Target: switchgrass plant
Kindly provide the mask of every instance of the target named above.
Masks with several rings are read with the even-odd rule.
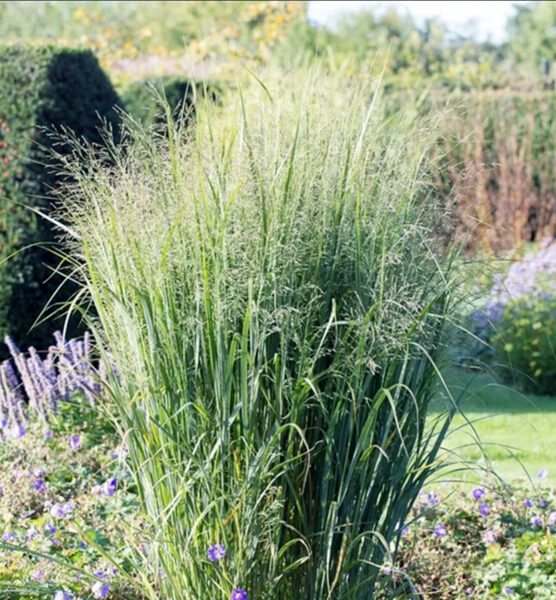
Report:
[[[82,265],[83,289],[96,310],[91,325],[101,347],[109,347],[118,374],[109,385],[110,406],[125,443],[145,516],[155,532],[142,551],[148,557],[140,570],[142,591],[148,599],[189,600],[200,597],[245,599],[366,599],[371,598],[385,557],[392,551],[417,494],[435,466],[435,456],[447,426],[442,422],[433,441],[425,426],[428,405],[435,392],[444,318],[450,309],[452,288],[449,260],[439,257],[433,232],[440,212],[428,192],[427,152],[435,134],[430,123],[385,114],[376,83],[331,78],[316,69],[276,77],[254,78],[219,107],[198,105],[194,130],[170,123],[164,133],[129,124],[127,144],[102,163],[76,161],[70,168],[76,183],[70,208],[75,259]]]

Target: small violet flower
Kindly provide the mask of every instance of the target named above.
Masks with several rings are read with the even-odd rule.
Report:
[[[444,537],[447,533],[447,531],[444,525],[439,524],[435,526],[434,531],[435,537],[440,538]]]
[[[44,482],[41,478],[37,477],[34,482],[33,484],[33,488],[40,493],[42,493],[46,491],[46,486]]]
[[[17,541],[16,540],[16,535],[12,532],[7,532],[7,531],[2,534],[2,540],[9,543]]]
[[[552,511],[548,516],[547,524],[551,526],[556,525],[556,511]]]
[[[47,534],[53,535],[57,532],[57,528],[54,524],[50,523],[49,523],[44,530],[44,533]]]
[[[538,527],[542,526],[542,519],[536,515],[530,518],[532,519],[530,521],[532,526],[534,527]]]
[[[78,435],[73,435],[69,437],[69,445],[72,450],[77,450],[81,448],[81,437]]]
[[[434,506],[438,505],[440,501],[439,500],[438,495],[432,492],[430,492],[427,496],[428,502],[433,506]]]
[[[545,479],[548,475],[548,470],[545,468],[541,468],[536,476],[540,479]]]
[[[72,600],[72,596],[69,593],[59,590],[55,593],[53,600]]]
[[[496,537],[494,531],[490,530],[486,530],[483,534],[483,538],[486,544],[494,544],[496,541]]]
[[[44,432],[44,436],[46,439],[50,439],[52,436],[52,432],[49,430],[45,430]]]
[[[529,499],[525,499],[524,501],[524,505],[527,507],[531,507],[534,506],[534,502],[533,501]]]
[[[106,495],[110,496],[114,495],[117,489],[117,478],[113,478],[108,480],[100,487],[100,494],[102,495]]]
[[[479,511],[482,516],[488,516],[489,514],[489,504],[486,502],[482,502],[479,508]]]
[[[95,599],[102,599],[108,596],[110,591],[110,587],[108,583],[104,583],[97,580],[92,586],[91,590]]]
[[[231,600],[248,600],[248,596],[246,591],[243,589],[235,589],[232,593],[230,599]]]
[[[58,503],[56,503],[51,507],[50,512],[51,517],[56,518],[61,518],[65,516],[66,514],[65,509],[64,511],[64,506]]]
[[[212,562],[216,562],[225,557],[226,555],[226,550],[222,544],[217,544],[210,547],[207,552],[209,560]]]
[[[478,500],[481,500],[486,494],[485,490],[482,488],[475,488],[472,493],[473,497]]]

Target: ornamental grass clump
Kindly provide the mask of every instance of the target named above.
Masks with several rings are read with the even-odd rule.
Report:
[[[199,105],[194,129],[170,125],[161,135],[132,124],[124,150],[113,149],[116,166],[73,166],[75,203],[70,206],[75,257],[82,262],[83,285],[96,309],[91,325],[100,345],[108,346],[119,376],[108,384],[109,405],[129,451],[128,457],[145,515],[155,530],[141,570],[143,595],[154,600],[232,599],[369,599],[384,562],[426,477],[431,473],[444,428],[433,442],[424,427],[428,404],[434,393],[443,322],[450,303],[449,265],[437,253],[433,231],[439,215],[427,190],[426,152],[434,134],[429,123],[412,123],[402,115],[386,119],[374,85],[329,79],[321,72],[303,72],[261,85],[258,80],[217,107]]]

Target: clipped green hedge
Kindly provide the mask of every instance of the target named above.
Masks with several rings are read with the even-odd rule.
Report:
[[[138,121],[147,126],[164,124],[167,119],[161,104],[161,98],[166,100],[174,116],[183,115],[186,120],[191,120],[195,113],[195,104],[198,99],[207,97],[216,102],[221,90],[214,84],[206,84],[173,76],[148,79],[134,82],[130,84],[122,91],[121,96],[126,112]]]
[[[109,80],[90,51],[44,46],[0,46],[0,338],[8,333],[25,346],[32,344],[42,349],[50,340],[55,323],[45,323],[29,331],[46,302],[61,282],[61,278],[50,276],[59,259],[43,246],[52,246],[56,237],[51,224],[28,209],[31,205],[47,213],[52,209],[51,191],[60,185],[60,177],[49,151],[56,142],[51,132],[70,128],[78,137],[98,144],[103,140],[99,129],[103,120],[112,126],[117,135],[118,112],[114,109],[120,102]],[[56,144],[56,150],[62,154],[69,151],[68,146]],[[71,291],[68,285],[58,298],[63,301]]]

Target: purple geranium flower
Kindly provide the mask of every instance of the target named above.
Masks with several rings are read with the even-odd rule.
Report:
[[[447,533],[447,531],[444,525],[438,524],[440,525],[436,525],[434,531],[435,537],[440,538],[444,537]]]
[[[12,532],[7,532],[7,531],[2,534],[2,540],[9,543],[17,541],[16,540],[16,535]]]
[[[46,490],[46,486],[44,482],[41,478],[36,478],[33,484],[33,488],[37,491],[41,493],[45,492]]]
[[[475,488],[472,493],[473,497],[478,500],[481,500],[486,494],[485,490],[482,488]]]
[[[100,491],[101,494],[110,496],[114,495],[117,489],[117,478],[113,478],[108,480],[101,486]]]
[[[110,587],[108,583],[104,583],[97,580],[92,586],[91,590],[95,599],[102,599],[107,597],[110,591]]]
[[[489,504],[486,502],[482,502],[479,508],[479,511],[482,516],[488,516],[489,514]]]
[[[26,541],[30,541],[40,534],[40,532],[36,526],[31,526],[28,530],[26,536]]]
[[[78,435],[73,435],[69,437],[69,445],[72,450],[76,450],[81,448],[81,437]]]
[[[61,518],[65,516],[66,514],[65,510],[63,505],[56,503],[51,507],[50,511],[50,515],[54,518]]]
[[[50,523],[49,522],[44,530],[44,533],[47,534],[53,535],[57,532],[57,528],[54,524]]]
[[[534,527],[538,527],[542,526],[542,519],[536,515],[535,515],[533,516],[532,516],[530,521],[532,526]]]
[[[483,538],[487,544],[492,544],[496,542],[496,537],[494,531],[490,530],[486,530],[483,534]]]
[[[439,500],[438,495],[432,492],[430,492],[427,496],[428,502],[433,506],[435,506],[439,504]]]
[[[248,596],[246,591],[243,589],[235,589],[232,593],[230,599],[231,600],[248,600]]]
[[[226,553],[225,547],[221,544],[217,544],[210,547],[207,552],[209,560],[212,562],[216,562],[225,557]]]

